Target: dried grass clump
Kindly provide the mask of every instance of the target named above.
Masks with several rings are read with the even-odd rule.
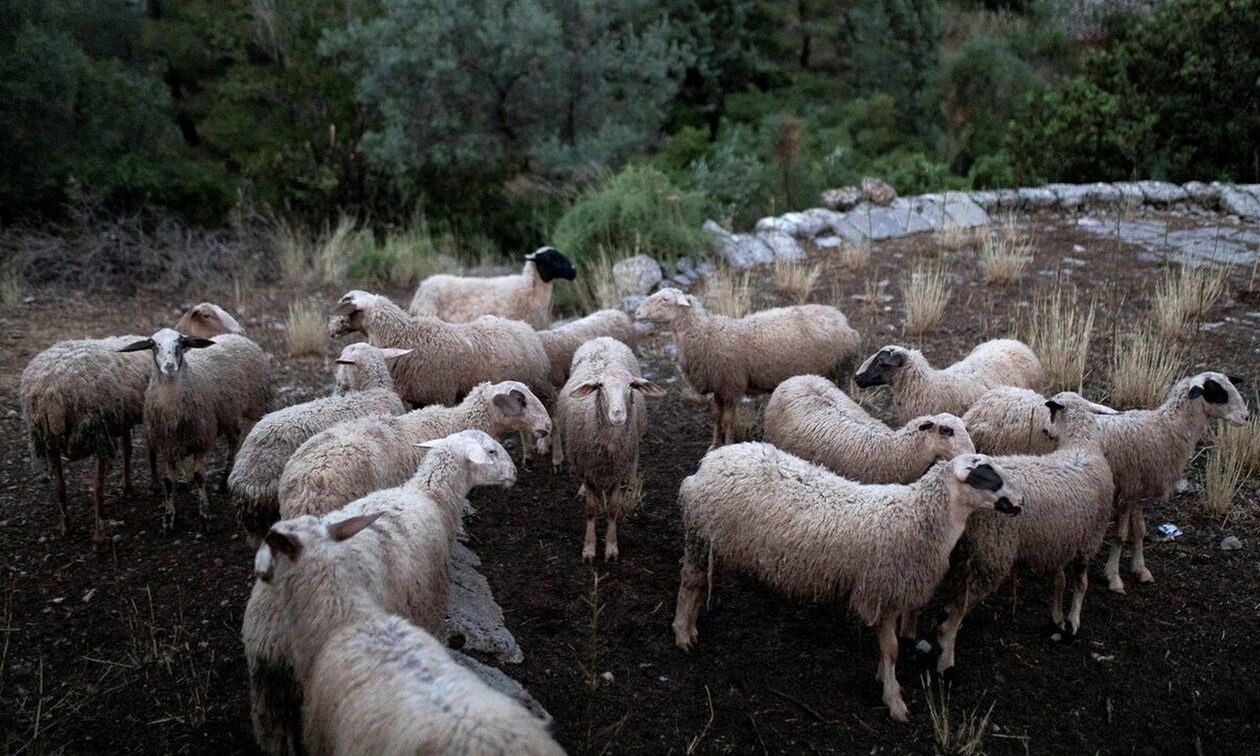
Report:
[[[1253,411],[1250,420],[1242,426],[1221,425],[1216,444],[1229,456],[1242,460],[1243,466],[1243,475],[1250,478],[1260,476],[1260,415]],[[1260,396],[1252,402],[1253,410],[1260,402]]]
[[[948,689],[942,685],[934,685],[925,677],[923,682],[932,730],[936,746],[936,753],[942,756],[973,756],[984,752],[984,743],[990,728],[990,720],[995,701],[981,717],[978,708],[963,714],[956,727],[952,721],[950,695]]]
[[[705,277],[703,293],[706,307],[712,312],[739,319],[753,310],[753,291],[750,272],[740,272],[728,266],[723,265],[718,267],[713,273]]]
[[[865,268],[870,262],[872,253],[870,240],[865,240],[855,243],[846,241],[841,244],[836,253],[837,259],[841,267],[850,270],[859,270]]]
[[[337,225],[330,231],[325,233],[316,245],[313,258],[313,267],[317,282],[325,284],[341,284],[345,279],[356,247],[364,241],[356,229],[354,219],[344,215],[339,218]]]
[[[1111,405],[1118,409],[1139,408],[1153,408],[1162,401],[1171,385],[1181,373],[1182,354],[1180,349],[1151,330],[1140,330],[1116,338],[1112,348],[1108,398]]]
[[[17,266],[6,266],[0,273],[0,304],[9,308],[19,307],[24,301],[24,282],[22,274]]]
[[[983,235],[977,255],[977,260],[983,279],[987,282],[999,285],[1007,285],[1023,278],[1032,262],[1034,248],[1031,240],[1019,227],[1013,216],[1007,216],[998,232]]]
[[[285,337],[290,355],[296,357],[324,354],[329,340],[326,324],[326,318],[321,308],[308,301],[292,303],[288,309],[288,314],[285,324]]]
[[[1260,424],[1254,419],[1243,426],[1235,427],[1226,425],[1217,429],[1213,434],[1213,445],[1207,456],[1204,482],[1205,506],[1209,513],[1216,516],[1223,516],[1229,513],[1243,480],[1256,472],[1256,455],[1260,448]]]
[[[821,275],[821,264],[809,265],[802,261],[794,261],[776,260],[774,267],[774,278],[777,289],[791,302],[798,304],[804,304],[809,300]]]
[[[621,297],[613,280],[612,269],[616,263],[633,255],[626,252],[614,252],[610,254],[604,247],[600,246],[597,255],[589,261],[583,259],[580,264],[576,289],[578,302],[584,312],[589,313],[597,310],[615,308],[619,307]]]
[[[1084,306],[1074,289],[1065,290],[1061,282],[1050,294],[1035,299],[1026,337],[1028,343],[1041,361],[1049,382],[1049,389],[1053,392],[1068,390],[1080,391],[1083,385],[1090,343],[1092,339],[1096,308],[1096,301],[1092,299]]]
[[[284,280],[290,283],[299,283],[308,272],[310,253],[308,241],[302,229],[284,220],[273,223],[270,230],[271,241],[277,265]]]
[[[934,236],[938,249],[948,251],[957,251],[975,246],[977,239],[986,235],[986,227],[968,228],[947,219],[942,227]]]
[[[917,266],[903,285],[903,295],[906,313],[904,325],[904,331],[907,336],[919,336],[938,325],[944,315],[951,296],[951,290],[947,272],[941,267],[923,265]]]
[[[1228,270],[1223,264],[1199,268],[1183,266],[1176,272],[1169,271],[1159,281],[1152,306],[1155,321],[1161,333],[1168,338],[1177,338],[1186,334],[1187,326],[1201,320],[1226,291]]]

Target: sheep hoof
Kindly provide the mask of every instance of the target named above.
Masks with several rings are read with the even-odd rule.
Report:
[[[1126,594],[1126,591],[1123,582],[1120,578],[1116,577],[1109,580],[1109,590],[1115,593],[1122,595]]]
[[[619,557],[619,552],[616,546],[610,548],[606,546],[605,553],[605,561],[607,562],[618,561]]]
[[[675,639],[676,645],[679,649],[689,653],[693,648],[698,636],[697,630],[693,627],[688,629],[675,628]]]
[[[591,548],[584,548],[582,552],[582,561],[586,564],[593,563],[595,556],[595,550],[592,546]]]
[[[164,513],[161,517],[161,528],[162,532],[168,535],[174,534],[176,528],[175,523],[175,515],[172,513]]]
[[[895,721],[901,723],[909,723],[908,710],[905,703],[899,698],[886,703],[888,704],[890,712],[890,718]]]
[[[1144,583],[1153,583],[1154,579],[1149,570],[1144,567],[1134,571],[1134,575],[1138,578],[1139,582]]]

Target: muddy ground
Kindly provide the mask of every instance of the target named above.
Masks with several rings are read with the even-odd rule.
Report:
[[[748,578],[720,574],[700,623],[700,644],[689,656],[674,648],[670,631],[682,538],[674,498],[680,480],[694,470],[709,441],[708,412],[678,392],[665,336],[643,344],[648,374],[673,389],[666,399],[650,402],[650,431],[642,452],[644,506],[620,530],[622,562],[586,567],[579,560],[582,519],[573,479],[544,469],[522,475],[515,489],[474,493],[473,544],[527,660],[508,669],[555,715],[554,734],[571,752],[748,752],[931,753],[936,746],[921,676],[930,664],[906,658],[898,667],[913,723],[893,725],[879,703],[874,636],[840,606],[812,606],[779,597]],[[0,746],[6,752],[251,752],[245,666],[237,634],[251,578],[252,555],[219,496],[220,517],[208,532],[159,533],[159,498],[149,493],[147,471],[137,464],[140,495],[133,501],[108,500],[111,544],[99,554],[91,548],[85,463],[72,467],[74,534],[59,538],[47,482],[31,464],[17,411],[17,378],[29,358],[56,339],[152,330],[174,322],[180,307],[208,297],[238,311],[248,332],[277,358],[278,403],[304,401],[328,390],[329,358],[286,358],[281,321],[296,296],[331,302],[338,291],[278,287],[165,295],[153,291],[128,299],[41,290],[27,306],[0,311],[0,401],[3,405],[0,463]],[[1248,482],[1226,520],[1205,516],[1199,494],[1182,495],[1147,516],[1152,525],[1173,521],[1185,531],[1177,541],[1148,544],[1148,562],[1158,581],[1113,596],[1095,579],[1084,613],[1083,637],[1064,647],[1048,640],[1045,578],[1023,574],[973,613],[959,639],[959,674],[950,705],[953,721],[992,710],[984,749],[991,753],[1207,753],[1260,751],[1260,591],[1257,484]],[[967,253],[948,254],[956,285],[945,324],[920,340],[933,362],[953,361],[978,340],[1021,332],[1033,292],[1065,274],[1099,301],[1099,321],[1086,393],[1101,393],[1112,333],[1144,317],[1158,266],[1137,261],[1134,248],[1079,232],[1058,218],[1041,217],[1031,223],[1037,241],[1036,274],[1008,289],[983,286]],[[934,251],[933,239],[923,236],[875,245],[872,266],[856,275],[827,265],[815,298],[839,302],[865,337],[867,352],[898,338],[901,282],[911,261]],[[1230,299],[1208,314],[1212,326],[1190,340],[1186,370],[1215,369],[1259,380],[1260,293],[1252,270],[1235,271]],[[855,298],[883,279],[891,300],[872,305]],[[1218,545],[1225,534],[1238,535],[1245,549],[1223,553]],[[779,302],[766,276],[759,304]],[[927,636],[937,607],[925,611],[921,632]],[[1202,457],[1187,476],[1201,480]]]

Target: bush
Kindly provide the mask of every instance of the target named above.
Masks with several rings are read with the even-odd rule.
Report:
[[[587,193],[560,217],[552,234],[552,241],[555,246],[576,259],[592,258],[602,250],[640,250],[659,259],[695,253],[707,246],[707,238],[701,227],[710,208],[709,200],[700,192],[679,189],[663,172],[648,166],[630,166],[616,175],[601,188]]]
[[[923,153],[900,149],[870,162],[867,167],[867,173],[881,177],[893,186],[899,194],[907,195],[946,190],[967,189],[967,180],[952,174],[947,165]]]

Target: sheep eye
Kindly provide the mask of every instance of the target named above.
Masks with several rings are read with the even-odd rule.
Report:
[[[951,437],[955,435],[954,430],[950,428],[945,427],[941,427],[939,431],[941,435],[947,437]]]

